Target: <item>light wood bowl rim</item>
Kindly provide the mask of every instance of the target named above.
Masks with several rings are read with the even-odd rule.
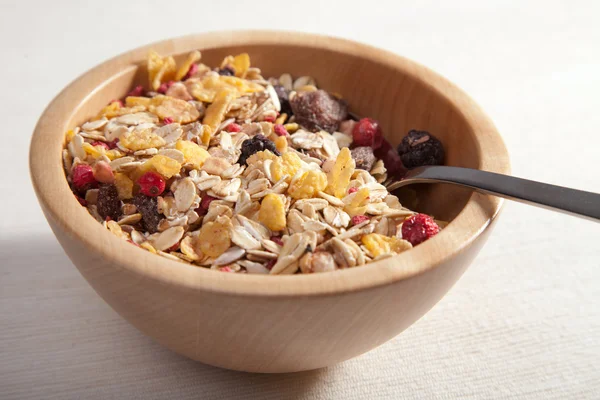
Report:
[[[223,273],[170,260],[135,247],[110,233],[89,215],[85,208],[80,207],[65,181],[60,152],[56,151],[58,138],[63,134],[76,109],[94,90],[107,82],[97,81],[104,71],[121,71],[143,61],[150,48],[164,54],[187,52],[197,48],[212,48],[225,46],[262,44],[308,46],[347,53],[395,68],[424,82],[439,95],[444,97],[456,107],[470,126],[485,134],[476,134],[477,146],[483,154],[480,169],[501,173],[510,173],[508,153],[502,139],[492,122],[472,99],[452,83],[424,66],[390,52],[350,40],[314,34],[283,31],[260,31],[229,31],[194,34],[153,43],[121,54],[93,68],[76,79],[53,99],[41,116],[33,134],[30,149],[30,172],[34,188],[47,217],[52,219],[72,237],[76,238],[93,254],[99,254],[112,262],[116,268],[124,268],[144,279],[156,280],[166,285],[173,285],[185,291],[203,291],[242,296],[265,297],[314,296],[335,295],[387,285],[416,276],[440,265],[459,254],[483,232],[498,215],[503,203],[501,199],[473,193],[464,208],[448,227],[435,237],[412,250],[391,258],[361,267],[321,274],[282,276],[244,275]],[[494,205],[492,211],[484,212],[480,206],[483,200]]]

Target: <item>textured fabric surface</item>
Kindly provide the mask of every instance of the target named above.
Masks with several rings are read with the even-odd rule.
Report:
[[[462,279],[432,311],[400,336],[368,354],[327,369],[305,373],[269,376],[231,372],[197,364],[163,349],[122,320],[93,291],[67,259],[46,224],[30,186],[26,162],[30,134],[41,111],[57,92],[76,76],[109,57],[148,42],[194,32],[230,28],[293,29],[337,35],[379,46],[412,58],[440,72],[470,93],[497,123],[510,151],[515,175],[600,192],[598,157],[600,121],[598,106],[600,58],[600,29],[597,23],[598,2],[514,1],[482,2],[380,2],[372,9],[371,3],[348,1],[342,5],[318,5],[317,1],[277,2],[143,2],[108,1],[90,3],[69,1],[0,1],[1,91],[0,99],[2,188],[0,228],[0,397],[4,399],[117,399],[185,399],[189,398],[276,399],[391,399],[410,398],[529,399],[600,398],[600,298],[599,225],[523,205],[508,203],[491,239]]]

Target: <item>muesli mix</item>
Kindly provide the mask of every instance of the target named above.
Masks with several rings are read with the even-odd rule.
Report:
[[[294,79],[288,73],[276,78],[263,79],[260,69],[251,66],[248,53],[226,57],[217,69],[201,64],[201,53],[194,50],[179,67],[172,56],[163,57],[152,50],[148,58],[149,85],[134,87],[124,99],[111,101],[95,118],[67,132],[63,158],[68,181],[79,202],[113,234],[149,251],[171,259],[226,272],[276,274],[323,272],[363,265],[408,250],[438,233],[444,223],[405,208],[384,184],[401,176],[406,170],[420,165],[444,163],[444,150],[440,142],[426,131],[410,131],[396,151],[384,138],[378,122],[370,118],[352,118],[346,102],[337,94],[318,89],[315,80],[307,75]]]

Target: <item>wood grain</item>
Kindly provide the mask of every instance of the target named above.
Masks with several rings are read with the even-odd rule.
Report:
[[[153,48],[161,53],[181,56],[199,47],[207,64],[215,64],[225,55],[238,51],[249,51],[254,64],[262,68],[266,75],[288,72],[315,76],[321,87],[343,94],[355,112],[379,119],[389,140],[395,145],[408,129],[426,129],[439,136],[448,150],[448,164],[504,173],[510,172],[506,149],[494,126],[473,101],[452,84],[424,67],[390,53],[357,43],[315,35],[253,31],[249,32],[202,34],[164,41],[123,54],[91,70],[69,85],[48,107],[37,124],[30,151],[30,169],[35,190],[50,225],[67,254],[96,292],[122,316],[141,331],[174,351],[208,364],[236,370],[262,372],[285,372],[307,370],[334,364],[361,354],[383,343],[404,330],[431,308],[457,280],[485,241],[501,207],[501,200],[441,185],[423,190],[420,209],[453,221],[441,234],[411,251],[390,259],[359,268],[318,275],[277,277],[222,274],[160,258],[130,245],[106,232],[75,200],[66,183],[61,165],[60,152],[64,131],[94,115],[110,99],[124,95],[132,83],[145,79],[142,66],[148,49]]]

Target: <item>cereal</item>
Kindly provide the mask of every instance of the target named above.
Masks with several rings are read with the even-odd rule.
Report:
[[[66,132],[62,157],[67,179],[79,202],[113,234],[150,252],[169,259],[223,272],[279,275],[326,272],[357,267],[406,251],[437,234],[445,223],[407,209],[384,186],[390,178],[400,176],[405,170],[400,157],[410,166],[442,162],[443,146],[433,135],[423,131],[410,131],[399,148],[400,155],[383,136],[382,128],[375,119],[347,120],[348,105],[340,96],[320,89],[314,78],[306,75],[293,79],[289,74],[267,79],[262,77],[260,69],[253,67],[249,53],[228,56],[213,70],[200,62],[200,51],[191,52],[179,66],[173,57],[151,51],[148,56],[148,87],[136,86],[124,98],[112,100],[94,118]]]

